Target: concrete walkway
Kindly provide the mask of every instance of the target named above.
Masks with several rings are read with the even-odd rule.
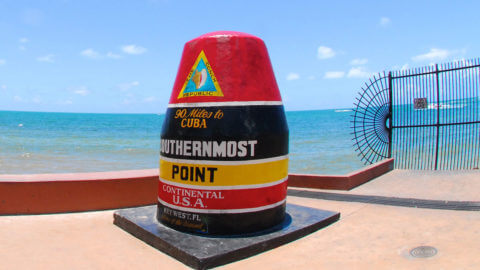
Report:
[[[480,202],[480,170],[462,171],[421,171],[399,170],[393,170],[381,176],[350,191],[344,193],[353,194],[408,198],[436,200],[459,201],[475,201]],[[339,191],[331,191],[337,193]]]
[[[289,244],[240,261],[223,266],[218,269],[411,269],[480,269],[480,212],[422,209],[350,202],[331,201],[289,196],[288,203],[341,212],[341,219],[330,226]],[[113,211],[97,211],[84,213],[26,216],[0,216],[0,269],[186,269],[184,265],[138,240],[113,224]],[[425,199],[438,199],[479,201],[480,173],[476,171],[450,173],[399,171],[393,171],[347,193]],[[410,255],[410,249],[425,245],[435,247],[439,252],[431,258],[416,258]]]

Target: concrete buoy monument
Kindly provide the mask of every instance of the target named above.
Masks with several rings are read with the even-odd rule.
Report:
[[[286,204],[288,172],[288,128],[282,101],[265,44],[260,38],[244,33],[223,31],[206,34],[186,42],[161,131],[159,175],[157,205],[117,210],[114,214],[114,223],[136,237],[187,265],[197,269],[205,269],[236,261],[293,241],[339,220],[339,213],[290,204]]]
[[[285,217],[288,170],[288,129],[282,101],[265,44],[259,37],[237,32],[213,32],[186,42],[161,132],[160,171],[157,219],[163,224],[181,231],[208,234],[242,234],[266,229],[281,223]]]

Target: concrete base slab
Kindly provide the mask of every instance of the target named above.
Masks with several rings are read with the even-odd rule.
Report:
[[[253,234],[229,236],[210,236],[196,235],[177,231],[161,224],[156,219],[156,206],[139,207],[119,210],[114,213],[114,224],[120,227],[141,240],[187,265],[196,269],[205,269],[237,261],[274,248],[295,240],[309,234],[333,223],[339,219],[341,213],[310,208],[288,203],[286,209],[287,217],[283,223],[271,229]]]

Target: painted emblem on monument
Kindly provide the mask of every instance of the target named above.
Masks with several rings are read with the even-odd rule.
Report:
[[[179,94],[178,99],[187,97],[200,96],[218,96],[223,97],[223,94],[216,78],[203,50],[202,50],[196,60],[190,71],[182,88]]]

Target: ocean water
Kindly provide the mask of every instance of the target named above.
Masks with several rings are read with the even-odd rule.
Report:
[[[73,172],[92,172],[158,168],[160,137],[163,115],[149,114],[99,114],[22,112],[0,111],[0,174],[68,173]],[[350,133],[350,110],[318,110],[316,111],[298,111],[286,113],[290,132],[290,153],[289,172],[294,173],[323,174],[345,174],[364,166],[355,153]]]

